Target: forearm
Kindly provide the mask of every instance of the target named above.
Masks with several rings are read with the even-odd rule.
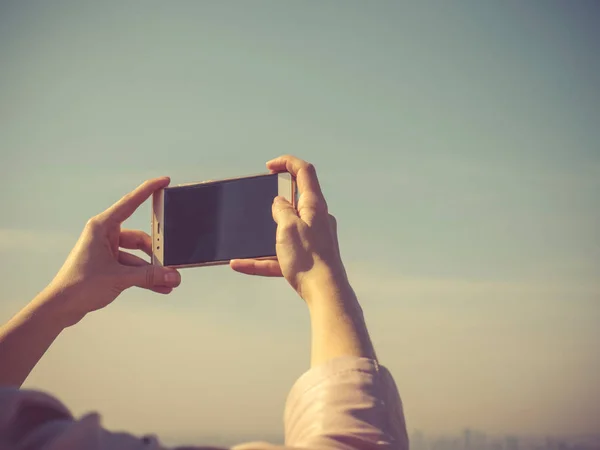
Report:
[[[0,386],[15,386],[20,387],[38,362],[52,343],[64,328],[61,323],[59,307],[60,296],[44,292],[37,297],[8,322],[0,328]]]
[[[293,448],[350,449],[390,449],[405,450],[409,448],[402,405],[394,380],[388,370],[376,361],[376,355],[356,295],[346,280],[344,283],[319,283],[310,296],[305,297],[310,313],[312,329],[312,345],[311,370],[302,376],[291,391],[287,402],[285,418],[286,444]]]
[[[311,367],[315,367],[337,357],[351,356],[376,359],[375,351],[368,332],[363,313],[353,289],[348,283],[327,282],[321,284],[320,289],[313,289],[311,295],[306,299],[310,314],[311,322]]]

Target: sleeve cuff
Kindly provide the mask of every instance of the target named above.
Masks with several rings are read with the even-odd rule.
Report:
[[[380,367],[377,361],[372,359],[348,356],[346,357],[341,357],[330,360],[321,365],[312,368],[299,377],[291,389],[286,402],[285,413],[284,415],[287,422],[299,401],[310,391],[331,378],[350,371],[362,372],[368,375],[374,375],[380,371]]]

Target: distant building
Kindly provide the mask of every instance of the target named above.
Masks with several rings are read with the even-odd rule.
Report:
[[[482,432],[474,431],[473,430],[470,441],[471,446],[471,450],[488,450],[488,439],[486,434]]]
[[[472,450],[472,433],[470,429],[465,429],[463,433],[463,449],[466,450]]]
[[[490,448],[492,450],[504,450],[503,447],[502,442],[498,441],[499,440],[494,440],[490,445],[489,449]]]
[[[410,448],[413,450],[427,450],[426,445],[424,434],[421,431],[417,430],[412,434],[410,441]]]
[[[506,439],[505,446],[505,450],[519,450],[519,442],[517,437],[511,436],[507,436]]]

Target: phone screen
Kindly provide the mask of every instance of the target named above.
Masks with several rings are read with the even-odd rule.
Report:
[[[164,221],[163,225],[164,265],[186,265],[224,261],[234,259],[276,256],[275,247],[276,224],[272,217],[272,202],[278,194],[278,174],[273,174],[197,185],[168,188],[164,190]]]

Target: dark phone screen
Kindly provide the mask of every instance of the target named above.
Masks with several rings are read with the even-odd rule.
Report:
[[[278,194],[278,174],[274,174],[198,185],[167,188],[164,192],[164,221],[163,225],[164,265],[183,265],[222,261],[233,259],[275,256],[275,245],[276,225],[272,217],[272,202]]]

